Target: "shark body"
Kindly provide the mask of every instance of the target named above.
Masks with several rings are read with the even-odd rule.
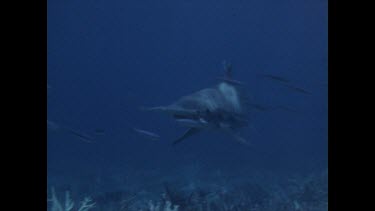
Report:
[[[145,109],[152,111],[158,111],[170,114],[177,123],[188,128],[185,133],[173,142],[174,145],[204,130],[215,130],[224,131],[231,135],[236,140],[243,144],[248,144],[247,141],[238,135],[238,129],[248,125],[248,121],[246,115],[247,112],[243,100],[243,96],[239,91],[237,87],[240,83],[232,83],[233,79],[231,79],[231,68],[226,67],[227,75],[220,83],[213,87],[203,89],[188,95],[182,97],[170,105],[164,106],[159,106]]]

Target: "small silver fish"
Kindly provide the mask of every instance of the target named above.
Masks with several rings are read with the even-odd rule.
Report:
[[[289,85],[286,85],[286,87],[287,87],[294,90],[295,91],[299,92],[304,94],[311,95],[312,93],[304,89],[297,87]]]
[[[72,129],[64,126],[62,126],[58,124],[57,123],[47,119],[47,129],[52,131],[59,132],[67,132],[79,138],[83,141],[85,142],[92,143],[93,141],[93,139],[89,136],[83,133]]]
[[[89,136],[88,135],[81,132],[79,132],[75,130],[69,128],[65,128],[65,130],[69,132],[73,135],[77,136],[79,138],[83,141],[85,142],[92,143],[93,141],[93,139]]]
[[[47,129],[54,131],[56,131],[60,129],[61,127],[56,123],[47,119]]]
[[[260,76],[274,80],[276,80],[284,83],[283,84],[283,85],[293,90],[304,94],[310,94],[308,95],[312,94],[308,91],[304,89],[294,86],[287,84],[291,81],[289,80],[279,76],[268,74],[257,74]]]
[[[141,135],[146,138],[148,138],[153,140],[157,140],[161,137],[159,135],[152,132],[136,128],[132,128],[132,130],[140,135]]]
[[[47,84],[47,98],[50,93],[51,86]]]
[[[98,129],[100,128],[96,129],[95,128],[94,133],[97,135],[105,135],[105,130],[103,129]]]
[[[258,76],[259,76],[270,79],[280,81],[285,83],[289,83],[291,81],[287,79],[279,76],[268,74],[258,74]]]

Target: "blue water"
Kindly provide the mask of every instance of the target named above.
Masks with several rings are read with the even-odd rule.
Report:
[[[95,210],[122,210],[116,207],[120,200],[110,197],[99,201],[98,196],[116,191],[150,194],[136,199],[140,202],[151,200],[157,201],[165,190],[163,183],[168,182],[176,189],[181,189],[193,183],[203,189],[215,185],[230,189],[236,185],[251,183],[262,185],[271,181],[280,186],[279,180],[298,177],[302,187],[306,178],[316,177],[327,172],[327,88],[328,81],[327,66],[328,60],[327,1],[267,0],[259,1],[229,0],[159,0],[94,0],[66,1],[48,0],[48,65],[48,120],[88,135],[93,138],[93,143],[88,143],[70,133],[48,130],[48,187],[55,187],[63,201],[63,191],[70,191],[74,200],[78,202],[84,196],[91,196],[96,202]],[[167,105],[182,96],[218,84],[217,77],[223,76],[223,60],[230,61],[233,65],[234,78],[244,83],[242,88],[254,103],[276,107],[283,106],[294,110],[273,109],[262,111],[250,110],[250,126],[241,130],[241,135],[251,142],[252,148],[245,147],[222,133],[202,132],[173,147],[171,142],[186,130],[174,122],[172,118],[164,114],[141,111],[142,106]],[[261,73],[276,75],[288,79],[293,86],[308,90],[311,94],[302,93],[284,86],[280,81],[258,77]],[[140,136],[132,131],[132,126],[157,133],[161,138],[155,141]],[[291,199],[284,210],[298,210],[299,206],[313,206],[300,197]],[[185,208],[180,204],[180,210],[200,210],[197,208]],[[236,210],[250,210],[251,202],[247,206]],[[112,200],[112,208],[104,208]],[[95,134],[99,128],[104,134]],[[211,210],[222,210],[211,206]],[[271,189],[267,190],[275,195]]]

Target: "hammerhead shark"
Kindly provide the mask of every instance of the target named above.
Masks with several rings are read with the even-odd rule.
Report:
[[[249,143],[237,133],[239,129],[248,125],[248,121],[246,115],[246,111],[243,94],[239,91],[238,86],[243,83],[232,79],[232,65],[224,63],[225,76],[220,78],[220,83],[213,87],[203,89],[188,95],[184,96],[167,106],[160,106],[148,108],[144,108],[144,110],[164,112],[171,115],[178,124],[188,128],[183,135],[173,141],[173,145],[179,143],[187,138],[205,130],[212,129],[210,130],[224,131],[231,135],[235,140],[243,144],[248,145]]]

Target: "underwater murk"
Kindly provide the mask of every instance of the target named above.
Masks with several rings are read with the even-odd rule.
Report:
[[[328,199],[327,106],[328,102],[327,51],[327,1],[265,0],[261,1],[225,0],[160,0],[100,0],[66,1],[48,0],[47,9],[47,185],[47,210],[52,211],[319,211],[328,210]]]

